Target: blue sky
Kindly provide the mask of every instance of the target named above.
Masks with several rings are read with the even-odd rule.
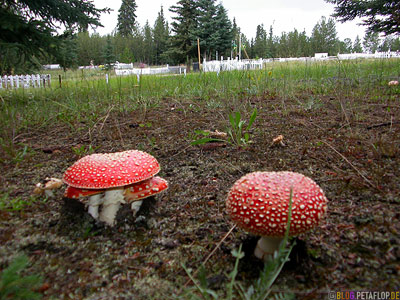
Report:
[[[257,25],[263,24],[268,31],[271,24],[273,26],[275,35],[279,35],[283,31],[289,32],[295,28],[302,32],[305,29],[308,36],[310,36],[313,26],[320,20],[321,16],[329,17],[333,12],[334,6],[322,0],[308,0],[304,1],[296,0],[223,0],[222,3],[227,10],[231,20],[235,17],[238,25],[246,36],[250,39],[255,36],[256,29]],[[172,14],[167,10],[171,6],[176,4],[178,0],[136,0],[138,21],[142,27],[145,23],[147,19],[152,26],[162,5],[164,8],[164,13],[170,22]],[[121,0],[94,0],[94,4],[99,8],[108,7],[114,10],[110,15],[103,15],[100,20],[105,27],[96,29],[101,34],[110,34],[115,27],[117,22],[118,10],[121,4]],[[354,21],[349,23],[337,23],[337,29],[340,40],[348,37],[354,40],[357,35],[363,38],[365,27],[356,25],[360,21]]]

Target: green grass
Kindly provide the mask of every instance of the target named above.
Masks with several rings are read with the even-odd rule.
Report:
[[[314,100],[327,95],[336,95],[342,98],[351,97],[362,97],[367,94],[372,98],[382,102],[382,90],[387,90],[387,97],[397,97],[400,89],[388,89],[387,82],[400,76],[399,68],[400,60],[396,59],[384,60],[361,60],[314,62],[291,62],[266,64],[264,70],[222,72],[218,75],[214,73],[193,73],[186,76],[142,76],[139,84],[135,75],[122,77],[111,76],[108,85],[105,79],[105,72],[86,70],[70,71],[57,73],[52,71],[52,87],[8,90],[0,90],[0,134],[2,146],[8,147],[20,133],[31,128],[45,128],[49,124],[56,123],[67,127],[72,133],[82,129],[82,125],[90,129],[111,112],[124,113],[138,112],[144,119],[148,111],[159,106],[165,98],[173,99],[178,103],[183,100],[213,108],[225,108],[229,112],[233,107],[244,114],[255,109],[249,103],[252,99],[279,98],[277,109],[285,110],[287,99],[301,99],[302,95],[313,96],[312,101],[299,100],[305,107],[314,105]],[[63,79],[61,87],[58,82],[59,73]]]
[[[26,207],[28,207],[32,205],[37,201],[39,201],[33,196],[29,196],[29,198],[25,199],[23,199],[20,197],[11,198],[6,192],[5,194],[0,194],[0,211],[13,212],[23,211]]]
[[[41,299],[42,295],[33,290],[40,286],[42,279],[36,275],[32,275],[24,276],[21,274],[28,265],[29,261],[28,256],[22,255],[16,258],[11,262],[9,266],[0,273],[0,299],[31,300],[37,299]]]

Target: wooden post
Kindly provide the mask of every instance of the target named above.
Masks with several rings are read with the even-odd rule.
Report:
[[[239,61],[241,61],[241,46],[242,48],[241,41],[241,33],[239,33]]]
[[[201,67],[201,63],[200,50],[200,44],[199,39],[197,39],[198,51],[198,58],[199,66],[199,70],[201,70],[200,65]]]
[[[59,86],[61,89],[62,85],[62,78],[60,74],[59,76]]]

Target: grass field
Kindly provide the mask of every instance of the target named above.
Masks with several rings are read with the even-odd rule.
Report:
[[[225,212],[225,199],[232,184],[246,173],[256,171],[295,171],[310,177],[320,185],[329,200],[327,215],[319,227],[294,239],[296,243],[282,271],[273,271],[278,276],[269,291],[270,298],[289,297],[291,293],[298,299],[323,299],[328,291],[372,290],[399,291],[400,224],[400,86],[388,86],[388,81],[400,79],[400,61],[390,59],[267,64],[263,70],[188,74],[184,76],[141,76],[117,77],[112,74],[106,84],[105,73],[83,71],[52,73],[52,87],[34,89],[0,90],[0,216],[0,270],[5,268],[21,253],[27,254],[30,262],[25,272],[41,275],[44,283],[39,290],[44,299],[203,299],[258,299],[255,295],[247,297],[240,290],[239,283],[246,291],[252,284],[255,288],[263,266],[252,254],[257,238],[235,227],[228,236],[233,224]],[[36,184],[47,177],[61,177],[66,168],[82,156],[96,152],[115,152],[137,148],[155,155],[161,166],[160,175],[169,181],[170,188],[154,200],[146,201],[138,219],[134,219],[125,208],[121,213],[120,222],[111,229],[93,221],[82,206],[64,200],[60,189],[54,199],[31,195]],[[247,133],[248,141],[231,139],[226,143],[190,144],[202,136],[204,130],[227,132],[235,131],[228,116],[236,112],[247,123],[256,108],[258,113]],[[284,146],[274,146],[271,141],[280,134],[284,136]],[[231,286],[232,270],[236,271],[235,284]],[[242,245],[244,257],[235,252]]]

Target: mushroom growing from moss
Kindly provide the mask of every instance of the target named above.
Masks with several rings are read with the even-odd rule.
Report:
[[[88,196],[89,214],[113,227],[116,214],[121,204],[126,202],[125,198],[126,190],[134,185],[142,186],[143,181],[150,180],[159,172],[160,168],[158,161],[150,154],[137,150],[127,150],[129,151],[103,154],[94,154],[86,156],[80,159],[64,172],[63,180],[68,186],[65,194],[67,198],[72,198]],[[103,206],[100,212],[98,212],[99,205]],[[162,182],[155,178],[152,187],[155,182]],[[166,181],[163,180],[165,187],[167,187]]]
[[[262,236],[258,242],[254,253],[256,257],[264,260],[268,260],[269,256],[279,249],[279,246],[284,237],[288,220],[288,216],[290,197],[290,192],[292,189],[292,207],[291,224],[289,234],[292,237],[310,230],[316,226],[326,211],[327,207],[327,200],[321,188],[310,178],[298,173],[292,172],[254,172],[244,176],[234,183],[228,195],[226,207],[228,213],[236,224],[245,230],[257,235]]]

